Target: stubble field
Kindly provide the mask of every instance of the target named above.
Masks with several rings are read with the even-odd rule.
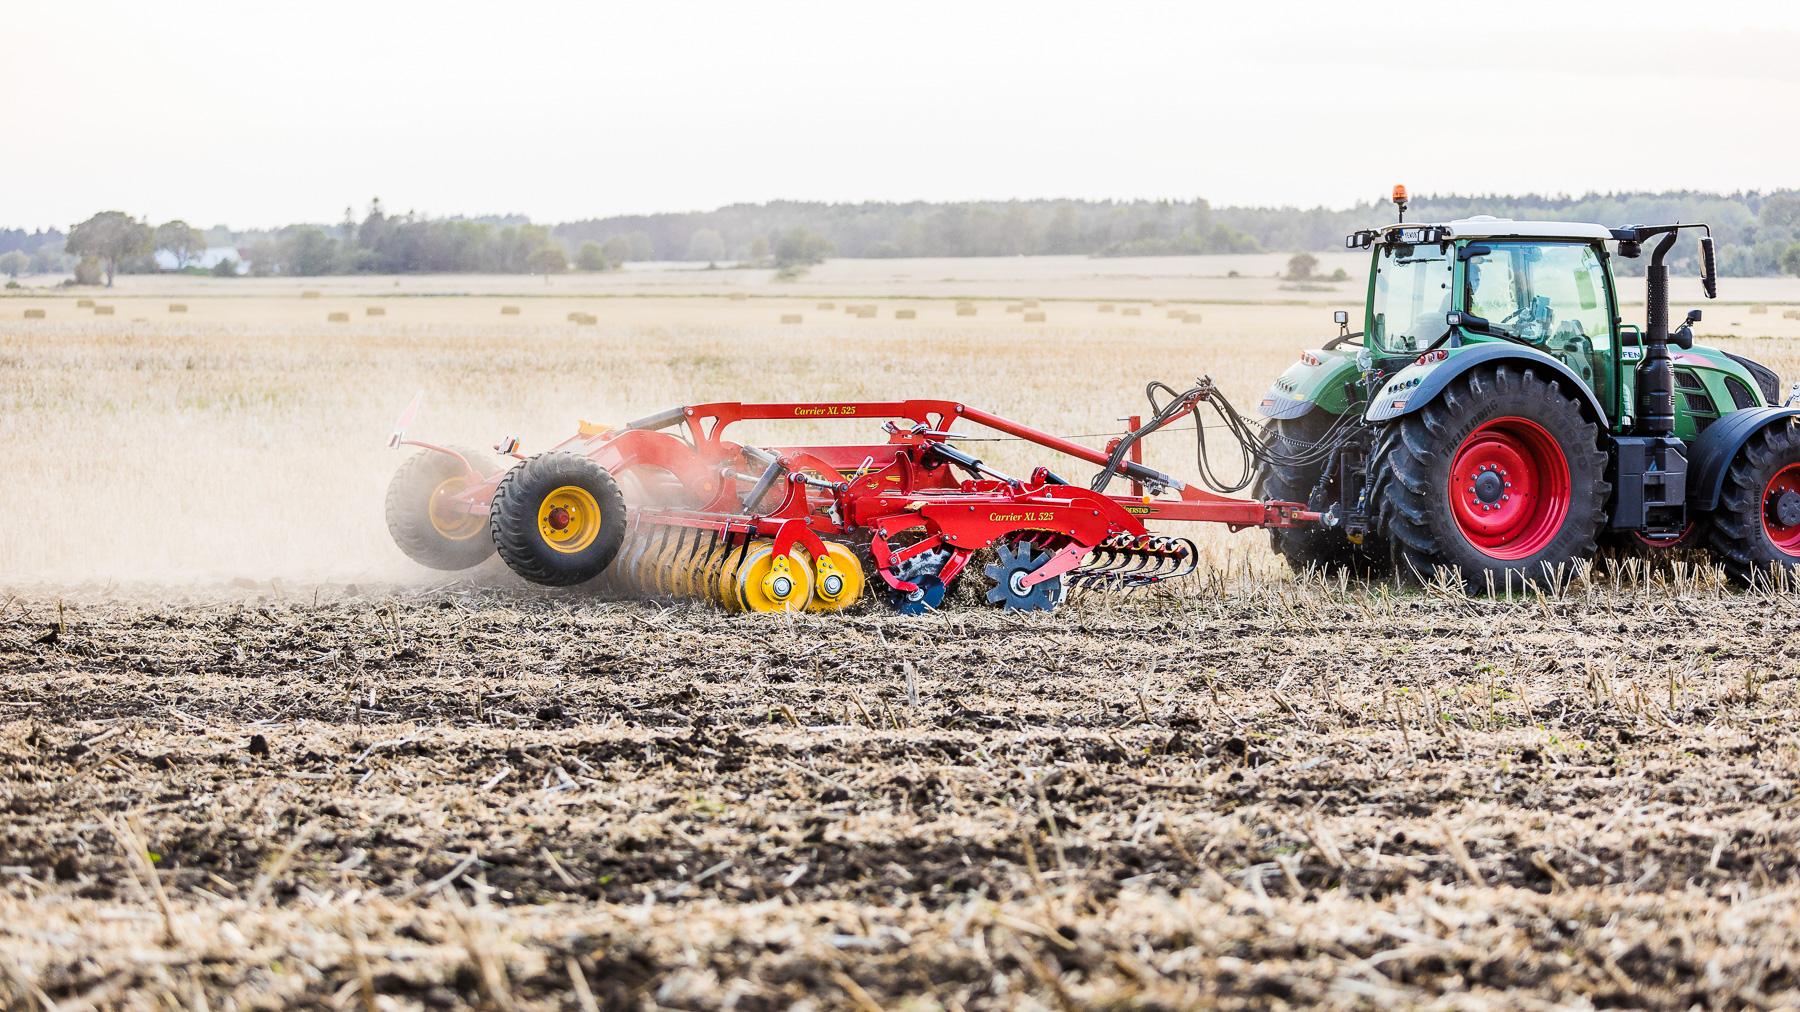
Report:
[[[1080,598],[1048,617],[959,608],[933,616],[745,616],[531,589],[490,568],[460,578],[418,571],[386,541],[379,497],[397,458],[380,444],[413,391],[429,390],[422,436],[480,444],[511,434],[542,450],[575,427],[704,399],[953,396],[1062,433],[1108,433],[1141,404],[1142,382],[1210,373],[1244,407],[1360,290],[1202,303],[1215,282],[1146,272],[1137,318],[1058,296],[1057,277],[991,277],[976,318],[957,317],[934,265],[931,285],[876,287],[877,319],[844,315],[845,294],[775,288],[586,298],[518,291],[432,298],[270,291],[120,290],[113,319],[75,312],[72,298],[0,301],[0,419],[18,492],[0,510],[0,808],[0,990],[14,1008],[175,1008],[959,1009],[1118,1007],[1776,1007],[1800,1001],[1796,598],[1726,589],[1705,567],[1601,568],[1547,596],[1495,601],[1289,578],[1252,533],[1201,532],[1209,563],[1196,580],[1157,596]],[[1725,344],[1796,377],[1795,335],[1776,306],[1767,329]],[[1187,435],[1152,442],[1152,463],[1191,475]],[[994,442],[983,455],[1011,469],[1055,462]],[[1043,324],[1004,311],[1024,298],[1043,298]]]

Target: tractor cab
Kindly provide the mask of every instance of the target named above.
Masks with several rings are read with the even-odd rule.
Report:
[[[1391,227],[1371,236],[1373,255],[1364,326],[1372,366],[1390,373],[1424,353],[1486,342],[1510,342],[1540,350],[1564,364],[1604,404],[1614,402],[1620,387],[1617,302],[1604,245],[1611,230],[1591,223],[1523,222],[1479,216],[1445,223]],[[1461,326],[1450,324],[1454,312]]]

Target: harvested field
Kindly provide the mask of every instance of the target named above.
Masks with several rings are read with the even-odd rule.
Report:
[[[722,279],[713,293],[525,291],[382,300],[383,316],[352,313],[393,279],[188,282],[164,291],[121,278],[120,315],[97,319],[54,293],[15,297],[0,324],[0,428],[32,487],[0,511],[0,997],[10,1009],[496,1009],[927,1012],[1102,1008],[1773,1008],[1800,1004],[1800,640],[1794,587],[1742,594],[1693,558],[1652,571],[1601,567],[1541,597],[1495,600],[1292,577],[1255,533],[1184,527],[1202,545],[1202,571],[1156,596],[1077,596],[1060,612],[1019,617],[972,606],[973,586],[941,614],[747,615],[527,587],[494,563],[460,576],[428,573],[400,557],[381,522],[391,419],[421,386],[429,392],[417,435],[480,446],[513,434],[538,451],[575,429],[700,399],[966,395],[1005,415],[1098,444],[1141,402],[1143,382],[1211,373],[1241,408],[1330,327],[1327,307],[1207,300],[1201,324],[1163,316],[1204,287],[1183,277],[1070,278],[1081,299],[1041,300],[1058,322],[1028,325],[1004,306],[1063,291],[1006,264],[821,265],[806,289]],[[1800,325],[1769,312],[1718,345],[1800,375]],[[1191,475],[1192,433],[1168,433],[1148,448],[1152,465]],[[998,467],[1067,466],[1002,440],[977,444]],[[940,282],[869,281],[850,272],[905,269]],[[883,317],[819,312],[822,295]],[[138,322],[177,295],[190,312]],[[1239,282],[1185,257],[1214,289]]]
[[[5,954],[56,1008],[109,1004],[128,993],[140,1004],[346,1007],[366,985],[389,1007],[583,1007],[569,961],[603,1008],[938,1008],[1215,1007],[1770,1007],[1800,999],[1796,630],[1792,598],[1750,598],[1673,574],[1580,581],[1559,597],[1509,603],[1333,586],[1219,581],[1158,599],[1089,599],[1032,620],[967,609],[934,616],[754,617],[477,586],[84,594],[10,602],[4,645]]]

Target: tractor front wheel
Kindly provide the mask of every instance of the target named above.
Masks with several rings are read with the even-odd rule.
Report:
[[[478,565],[494,553],[494,546],[487,534],[487,521],[480,513],[468,513],[455,498],[473,483],[465,467],[454,457],[428,449],[406,460],[392,478],[386,496],[386,521],[393,540],[409,558],[425,566],[444,571],[464,570]],[[451,447],[486,477],[501,469],[490,454],[464,447]]]
[[[1710,542],[1731,576],[1748,585],[1773,578],[1775,568],[1791,570],[1800,564],[1800,427],[1790,420],[1753,435],[1733,461],[1726,474],[1718,507],[1710,515]]]
[[[1459,572],[1465,587],[1477,591],[1548,581],[1557,568],[1594,555],[1597,537],[1607,521],[1605,507],[1611,486],[1603,479],[1607,456],[1598,449],[1599,428],[1582,415],[1579,404],[1522,364],[1501,364],[1474,370],[1457,379],[1426,407],[1389,424],[1378,448],[1377,520],[1393,551],[1395,570],[1426,580],[1446,566]]]
[[[1304,526],[1291,528],[1269,528],[1270,546],[1297,574],[1315,568],[1331,571],[1357,563],[1362,558],[1340,528]],[[1316,493],[1326,460],[1306,464],[1264,462],[1258,473],[1254,493],[1260,499],[1304,503],[1308,509],[1323,512],[1338,500],[1334,497]],[[1275,456],[1292,459],[1311,451],[1341,417],[1316,409],[1296,419],[1277,420],[1270,427],[1268,446]],[[1362,568],[1371,568],[1365,560]]]
[[[590,458],[578,454],[557,451],[534,456],[510,470],[497,486],[490,506],[489,527],[495,548],[510,568],[529,581],[547,586],[569,586],[592,580],[614,560],[625,537],[626,513],[623,497],[612,475]]]

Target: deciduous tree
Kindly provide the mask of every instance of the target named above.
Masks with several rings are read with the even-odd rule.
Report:
[[[103,267],[107,286],[111,288],[120,260],[150,250],[153,233],[149,226],[120,211],[106,211],[72,227],[65,245],[65,251],[81,257],[95,257]]]

